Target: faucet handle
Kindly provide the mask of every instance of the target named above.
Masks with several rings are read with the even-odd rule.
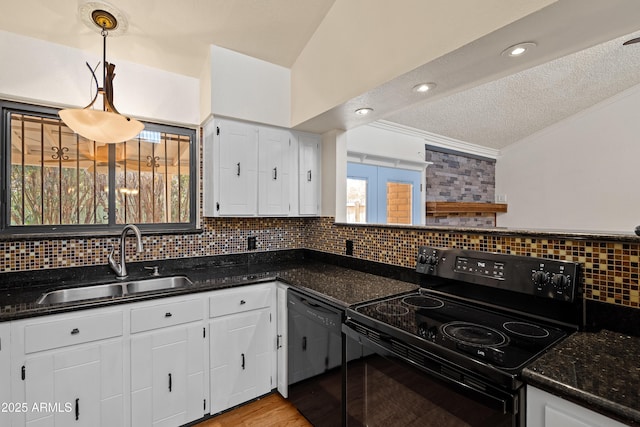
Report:
[[[119,267],[115,261],[113,257],[114,251],[115,251],[115,247],[113,244],[111,247],[111,250],[108,255],[108,262],[112,269],[117,272],[119,269]]]
[[[144,268],[148,270],[153,270],[151,273],[152,276],[158,276],[160,275],[158,269],[159,271],[159,266],[145,266]]]

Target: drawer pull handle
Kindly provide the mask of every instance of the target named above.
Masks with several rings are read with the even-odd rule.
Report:
[[[168,312],[166,312],[165,315],[166,318],[172,317],[172,313]]]
[[[79,398],[76,398],[75,401],[75,419],[78,420],[79,420],[79,412],[80,414],[79,407]]]
[[[240,303],[240,305],[242,305],[246,304],[246,301],[245,300],[241,300]]]
[[[241,355],[242,359],[242,363],[241,366],[244,371],[245,369],[245,355],[243,352]]]
[[[75,335],[80,333],[78,332],[80,332],[78,328],[74,328],[71,332],[71,335]]]
[[[305,351],[307,350],[307,338],[305,335],[302,340],[302,350]]]
[[[278,349],[282,347],[281,341],[282,337],[282,335],[280,334],[277,335],[276,348]]]
[[[169,384],[169,392],[172,392],[172,374],[170,373],[168,374]]]

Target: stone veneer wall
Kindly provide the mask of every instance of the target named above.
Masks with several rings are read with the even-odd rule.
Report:
[[[418,247],[422,245],[457,248],[563,260],[583,263],[585,298],[629,307],[640,308],[640,297],[638,281],[640,250],[640,243],[623,243],[600,241],[554,239],[504,236],[466,232],[455,232],[369,226],[335,225],[332,218],[325,217],[309,220],[306,234],[307,248],[337,254],[345,254],[345,239],[354,241],[354,257],[389,264],[413,268]]]
[[[305,220],[301,218],[203,218],[202,233],[173,235],[143,235],[144,254],[136,254],[133,243],[127,245],[127,261],[161,260],[165,259],[217,255],[247,252],[247,236],[257,236],[257,251],[303,248],[305,243]],[[106,264],[111,245],[115,245],[118,254],[119,237],[73,238],[63,239],[0,241],[0,252],[5,254],[0,262],[0,272],[16,271]]]
[[[434,163],[426,169],[426,200],[430,202],[481,202],[493,203],[495,199],[495,160],[470,157],[460,154],[439,151],[427,145],[426,160]],[[495,216],[491,214],[441,214],[437,215],[427,214],[426,223],[431,225],[468,226],[491,227],[495,226]]]

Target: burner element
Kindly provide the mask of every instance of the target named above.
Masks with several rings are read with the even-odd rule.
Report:
[[[549,331],[542,327],[537,325],[524,322],[517,322],[514,321],[510,322],[505,322],[503,325],[504,329],[514,334],[526,337],[533,338],[545,338],[549,335]]]
[[[441,300],[436,298],[425,296],[409,296],[402,299],[402,302],[410,306],[415,307],[429,309],[436,309],[444,306],[444,302]]]
[[[507,336],[497,330],[488,327],[466,322],[461,322],[453,321],[442,326],[442,331],[446,336],[459,343],[475,347],[497,347],[507,344],[508,340]]]
[[[409,309],[405,307],[399,305],[382,303],[376,306],[376,311],[382,314],[389,316],[403,316],[409,313]]]

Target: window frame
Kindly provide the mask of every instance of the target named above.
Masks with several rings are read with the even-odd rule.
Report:
[[[13,237],[41,237],[91,235],[111,235],[122,230],[125,224],[115,224],[116,197],[114,192],[109,192],[108,200],[110,216],[107,224],[71,224],[49,225],[11,225],[11,203],[9,199],[11,194],[11,122],[10,117],[11,113],[39,116],[52,119],[60,120],[58,114],[59,108],[24,103],[4,100],[0,100],[0,177],[0,238]],[[143,121],[146,130],[163,132],[189,136],[190,140],[189,153],[189,175],[190,179],[189,198],[189,223],[135,223],[141,231],[151,233],[197,232],[198,195],[199,183],[198,165],[200,161],[196,129],[166,124]],[[108,176],[110,188],[115,188],[115,144],[111,144],[109,151]]]

